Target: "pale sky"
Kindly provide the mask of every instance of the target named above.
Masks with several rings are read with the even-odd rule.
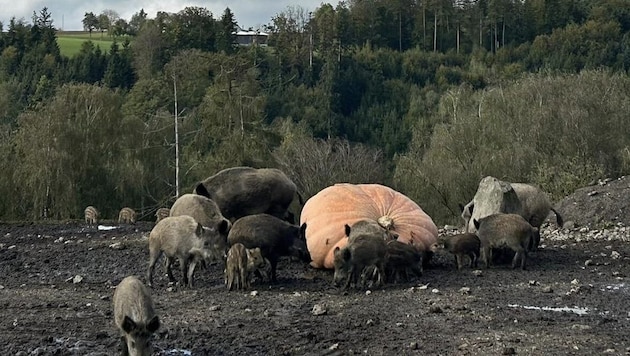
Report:
[[[95,0],[90,1],[68,0],[0,0],[0,21],[3,25],[3,29],[6,30],[10,19],[14,17],[18,19],[23,18],[28,24],[32,24],[32,17],[33,11],[38,13],[42,8],[47,7],[53,18],[53,26],[58,29],[69,30],[83,30],[82,21],[86,12],[92,12],[97,15],[107,8],[116,11],[121,18],[129,21],[132,15],[143,9],[147,13],[149,18],[154,18],[158,11],[172,12],[176,13],[187,7],[193,6],[207,8],[212,14],[215,19],[219,19],[228,6],[234,14],[237,24],[246,29],[250,27],[256,29],[271,22],[272,17],[281,12],[287,10],[287,6],[299,6],[307,11],[313,11],[323,3],[329,3],[336,7],[339,1],[307,0],[215,0],[197,1],[175,0],[159,0],[151,1],[145,0],[133,1],[111,0],[107,1]]]

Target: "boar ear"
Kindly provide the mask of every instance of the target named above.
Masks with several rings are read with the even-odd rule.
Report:
[[[195,190],[195,193],[199,195],[211,198],[209,193],[203,184],[204,183],[200,183],[196,186]]]
[[[137,329],[137,325],[132,319],[127,316],[124,317],[124,318],[121,326],[124,332],[125,331],[126,333],[130,333],[133,331]]]
[[[147,331],[151,332],[152,333],[158,330],[159,329],[160,323],[157,315],[156,315],[148,322],[147,327]]]
[[[344,227],[345,229],[345,235],[348,236],[349,236],[351,231],[351,227],[347,224],[346,223]]]
[[[473,223],[476,229],[479,229],[480,224],[478,220],[474,219],[473,218]]]
[[[230,227],[230,223],[228,220],[224,219],[219,224],[218,229],[221,234],[227,234],[229,231]]]

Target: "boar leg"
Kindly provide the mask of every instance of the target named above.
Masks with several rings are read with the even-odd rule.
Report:
[[[188,268],[188,276],[187,274],[188,280],[188,286],[191,288],[193,288],[194,284],[194,274],[196,266],[198,262],[198,260],[197,258],[193,258],[191,262],[189,263]]]
[[[187,286],[188,284],[187,269],[188,271],[188,263],[187,259],[183,258],[178,258],[179,263],[180,267],[181,279],[181,283],[182,287]]]
[[[270,258],[269,261],[271,265],[271,283],[277,283],[277,279],[276,272],[277,262],[278,262],[276,258]]]
[[[152,286],[152,282],[153,272],[155,265],[161,254],[161,251],[157,251],[154,249],[150,249],[150,254],[149,263],[147,271],[147,284],[150,288]]]
[[[170,282],[175,282],[175,279],[173,275],[172,270],[173,258],[171,257],[167,257],[165,261],[165,266],[166,272]]]
[[[229,291],[233,290],[234,284],[234,272],[232,268],[228,267],[227,269],[226,267],[226,284]]]
[[[461,270],[462,266],[462,258],[463,258],[462,254],[456,254],[455,257],[456,265],[458,270]]]
[[[491,256],[492,251],[491,247],[487,246],[482,248],[482,254],[481,252],[483,263],[484,261],[484,266],[485,268],[489,268],[492,255]]]
[[[242,289],[249,289],[250,285],[249,284],[247,267],[243,268],[241,268],[239,272],[241,283]],[[247,264],[248,263],[244,264],[247,265]]]
[[[514,269],[515,268],[519,258],[520,258],[521,262],[521,269],[525,271],[527,255],[527,250],[525,249],[520,249],[516,251],[516,252],[512,262],[512,269]]]
[[[351,281],[355,278],[353,277],[355,274],[355,265],[351,266],[349,273],[347,277],[346,282],[344,286],[344,290],[346,290],[350,287]]]
[[[416,263],[411,266],[411,269],[415,276],[418,277],[422,277],[423,271],[422,264],[421,260],[420,262]]]
[[[469,256],[470,260],[470,267],[473,268],[473,267],[476,268],[477,266],[478,259],[478,255],[476,253],[472,252],[471,252]]]

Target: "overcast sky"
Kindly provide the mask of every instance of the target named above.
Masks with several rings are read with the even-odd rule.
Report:
[[[324,2],[336,6],[339,1],[307,0],[215,0],[197,1],[175,0],[140,0],[136,1],[118,0],[103,1],[97,0],[88,1],[72,0],[0,0],[0,21],[4,25],[2,29],[6,30],[10,19],[14,17],[18,19],[23,18],[31,25],[33,11],[39,12],[43,7],[47,7],[53,18],[53,26],[59,29],[70,30],[83,30],[82,21],[86,12],[92,12],[97,15],[107,8],[116,11],[122,19],[129,21],[132,15],[143,9],[153,19],[158,11],[173,12],[178,12],[186,7],[193,6],[206,8],[213,13],[214,18],[219,18],[228,6],[234,14],[238,25],[246,29],[250,27],[258,28],[271,22],[273,16],[287,9],[288,6],[300,6],[308,11],[313,11]]]

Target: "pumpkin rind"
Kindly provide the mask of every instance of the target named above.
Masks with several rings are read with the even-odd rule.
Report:
[[[345,236],[345,224],[351,225],[360,220],[369,219],[377,222],[384,217],[390,218],[393,222],[392,230],[399,235],[398,240],[407,243],[411,242],[424,251],[429,250],[431,245],[437,242],[438,229],[432,220],[415,202],[403,194],[383,185],[375,184],[348,184],[344,183],[327,187],[309,199],[305,204],[301,213],[300,224],[307,223],[306,236],[307,247],[312,259],[311,265],[316,268],[333,268],[334,251],[335,247],[343,248],[347,243]]]

